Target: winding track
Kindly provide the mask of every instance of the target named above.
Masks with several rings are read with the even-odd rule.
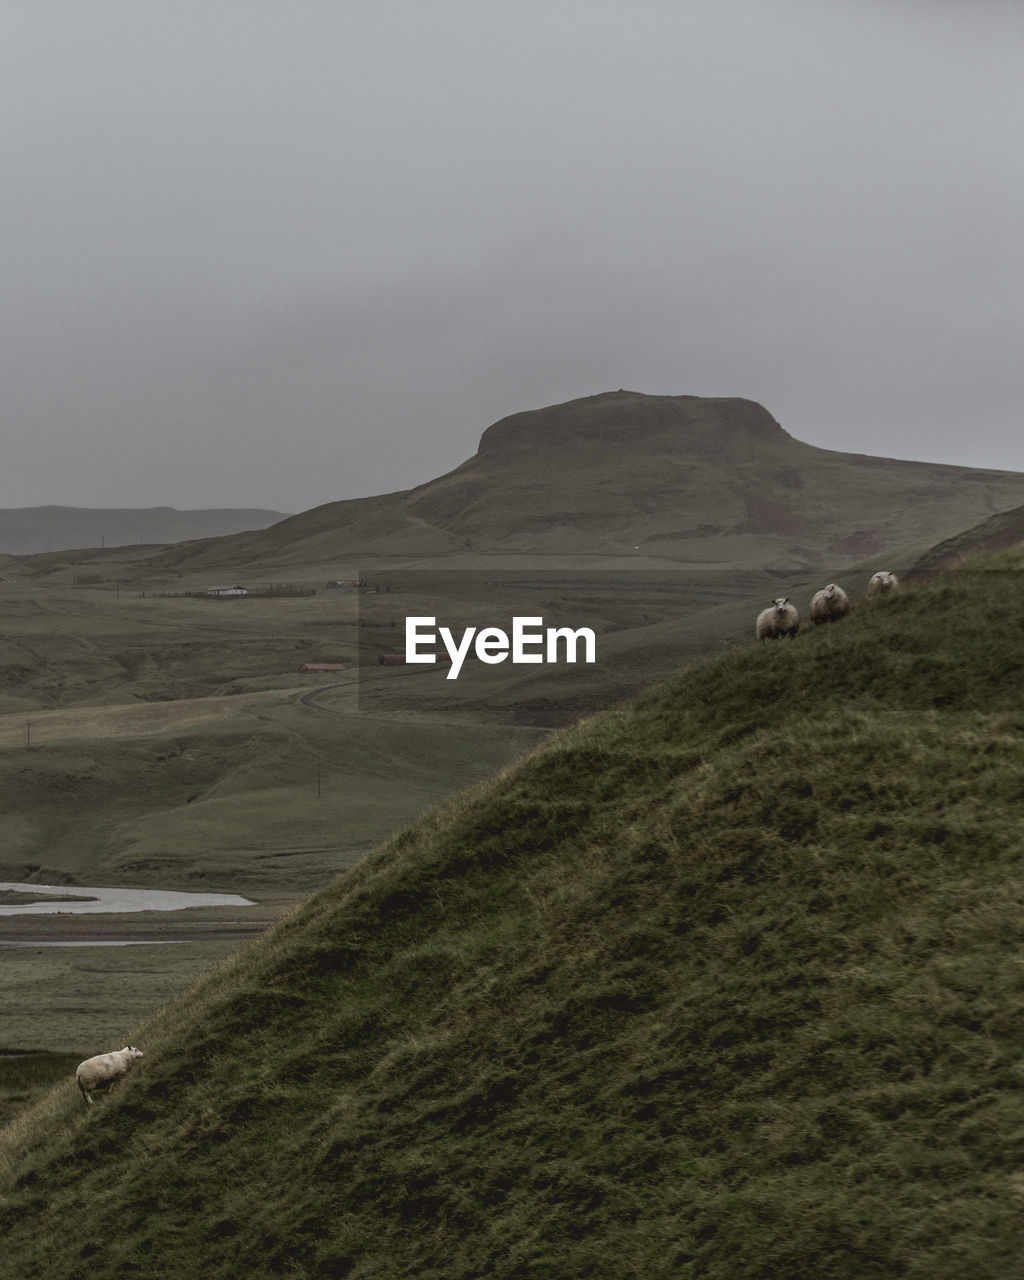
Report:
[[[349,680],[338,681],[328,685],[317,687],[302,695],[299,699],[300,703],[312,709],[334,714],[347,714],[338,708],[326,707],[317,702],[316,698],[331,689],[358,684],[358,676]]]

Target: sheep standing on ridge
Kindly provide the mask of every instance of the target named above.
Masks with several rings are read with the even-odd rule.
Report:
[[[871,576],[868,583],[868,595],[874,597],[887,595],[899,590],[900,585],[896,574],[890,571],[878,571]]]
[[[105,1086],[108,1093],[112,1091],[117,1081],[124,1077],[132,1067],[137,1059],[144,1056],[141,1050],[130,1045],[118,1051],[92,1057],[79,1064],[76,1071],[76,1079],[86,1103],[92,1105],[92,1092]]]
[[[799,616],[796,609],[787,598],[780,597],[775,599],[772,604],[758,615],[756,623],[756,637],[762,642],[771,639],[796,636],[799,626]]]
[[[810,613],[811,621],[816,624],[826,623],[843,618],[848,614],[850,606],[848,596],[842,588],[834,583],[830,583],[814,594],[810,603]]]

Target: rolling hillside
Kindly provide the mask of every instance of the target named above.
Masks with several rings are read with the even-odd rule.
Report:
[[[871,1276],[995,1280],[1015,1273],[1024,1243],[1022,1125],[1024,882],[1023,555],[1018,549],[991,572],[956,571],[793,642],[740,648],[559,734],[499,776],[425,816],[142,1026],[123,1031],[147,1055],[118,1092],[85,1109],[70,1077],[3,1133],[0,1219],[7,1270],[20,1278],[346,1276],[354,1280],[636,1276],[766,1280]]]

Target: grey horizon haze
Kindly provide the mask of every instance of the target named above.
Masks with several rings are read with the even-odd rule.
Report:
[[[835,450],[1024,471],[1024,249],[1024,12],[1009,2],[838,0],[525,0],[515,5],[465,0],[151,2],[147,0],[13,0],[0,17],[3,248],[0,508],[40,505],[306,508],[425,483],[472,455],[484,428],[508,414],[621,387],[656,394],[737,395],[760,401],[796,438]]]

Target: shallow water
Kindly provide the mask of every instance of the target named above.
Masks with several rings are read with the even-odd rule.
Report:
[[[131,939],[38,941],[7,940],[0,937],[0,947],[12,947],[37,949],[46,948],[115,947],[141,945],[182,945],[190,939]]]
[[[42,900],[20,904],[0,904],[0,916],[14,916],[48,914],[126,913],[144,911],[171,911],[204,906],[253,906],[253,902],[239,895],[121,888],[116,887],[60,886],[0,882],[0,891],[12,891],[29,895]],[[59,897],[70,895],[85,897],[86,901],[67,901],[47,902],[44,898],[55,895]]]

